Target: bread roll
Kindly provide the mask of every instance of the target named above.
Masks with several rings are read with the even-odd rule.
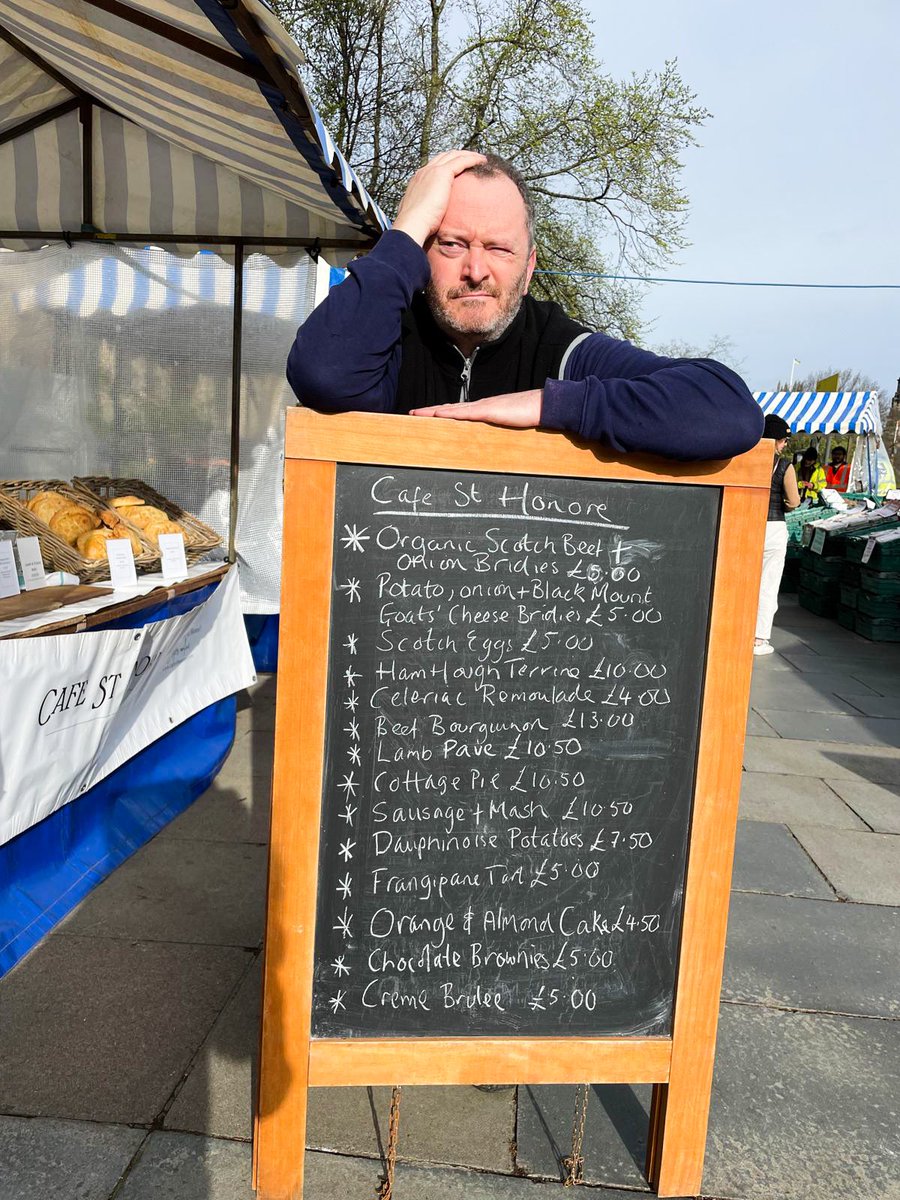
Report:
[[[145,504],[144,500],[135,496],[121,496],[111,498],[109,502],[111,507],[118,508],[129,506],[141,506]]]
[[[150,523],[144,527],[143,531],[146,537],[155,545],[159,546],[159,534],[179,533],[184,534],[184,529],[179,523],[164,517],[162,520],[157,520]]]

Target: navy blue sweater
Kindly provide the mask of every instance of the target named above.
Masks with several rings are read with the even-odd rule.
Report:
[[[577,341],[564,363],[563,378],[545,380],[540,427],[569,431],[619,452],[645,452],[682,460],[725,459],[750,449],[762,436],[763,414],[743,382],[732,370],[712,360],[667,359],[598,332]],[[400,337],[402,316],[429,279],[429,264],[423,249],[402,231],[387,231],[369,255],[350,264],[348,278],[330,292],[299,329],[286,366],[288,379],[301,402],[322,412],[394,412],[401,357]]]

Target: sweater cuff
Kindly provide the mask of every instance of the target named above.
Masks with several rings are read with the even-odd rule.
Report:
[[[382,234],[379,240],[367,256],[391,265],[403,279],[409,283],[414,291],[420,291],[425,288],[430,278],[430,266],[424,249],[404,231],[389,229]]]
[[[541,428],[552,429],[577,433],[581,432],[583,406],[586,386],[583,381],[573,381],[549,379],[544,383],[540,423]]]

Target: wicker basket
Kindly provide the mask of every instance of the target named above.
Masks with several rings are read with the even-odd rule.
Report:
[[[75,503],[100,514],[106,507],[102,501],[61,480],[0,480],[0,514],[20,535],[38,537],[42,557],[48,569],[65,571],[78,576],[81,582],[87,583],[110,578],[109,561],[87,559],[61,538],[27,508],[27,502],[39,491],[55,491]],[[134,535],[142,549],[134,558],[137,572],[157,570],[160,560],[158,551],[140,530],[123,519],[122,524]]]
[[[222,539],[209,527],[198,519],[142,481],[135,479],[88,476],[74,478],[73,483],[78,490],[89,495],[97,502],[105,506],[115,497],[133,495],[164,511],[169,518],[178,522],[183,527],[186,558],[190,564],[198,561],[222,543]]]

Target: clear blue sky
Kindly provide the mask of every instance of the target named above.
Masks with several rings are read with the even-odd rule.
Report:
[[[700,131],[698,147],[686,153],[683,182],[691,203],[686,233],[690,243],[667,274],[696,278],[835,283],[900,283],[900,78],[900,0],[757,0],[739,5],[722,0],[636,0],[630,5],[588,0],[599,58],[616,78],[660,67],[666,58],[677,58],[681,75],[713,116]],[[642,309],[649,344],[677,339],[701,346],[717,334],[732,339],[736,363],[753,390],[770,388],[789,375],[792,357],[801,360],[797,375],[832,365],[863,371],[892,396],[900,370],[900,291],[840,291],[712,287],[667,283],[648,287]]]

